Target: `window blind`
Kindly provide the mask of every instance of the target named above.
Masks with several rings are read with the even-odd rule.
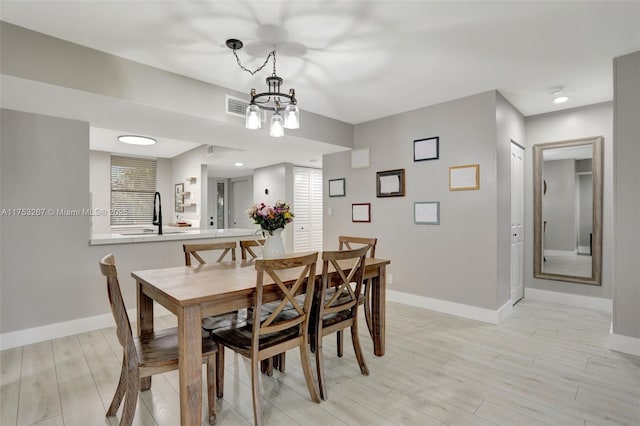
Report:
[[[152,159],[118,156],[111,156],[111,210],[119,214],[111,214],[111,226],[151,224],[153,217],[153,202],[156,189],[156,179],[157,161]]]

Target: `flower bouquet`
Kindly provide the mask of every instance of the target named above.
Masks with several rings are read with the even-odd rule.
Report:
[[[286,202],[277,201],[274,206],[265,205],[264,203],[256,204],[246,212],[249,217],[254,220],[254,223],[260,225],[261,229],[269,233],[269,235],[273,235],[273,231],[280,228],[284,228],[286,224],[292,222],[294,215],[289,206]]]

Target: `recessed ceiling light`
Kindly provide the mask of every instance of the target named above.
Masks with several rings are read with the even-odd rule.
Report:
[[[118,141],[125,143],[135,145],[151,145],[156,144],[156,140],[152,138],[143,136],[133,135],[122,135],[118,137]]]
[[[558,104],[567,102],[569,98],[568,97],[564,95],[562,95],[555,97],[553,100],[554,103]]]
[[[242,167],[243,165],[243,163],[239,162],[237,162],[233,164],[237,167]]]

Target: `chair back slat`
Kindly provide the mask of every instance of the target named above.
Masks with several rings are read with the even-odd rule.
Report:
[[[106,278],[108,297],[111,309],[116,325],[117,336],[120,343],[123,347],[126,353],[135,355],[136,351],[135,352],[132,330],[120,288],[115,263],[115,259],[112,254],[108,254],[99,261],[101,272]],[[131,361],[137,362],[137,359]]]
[[[358,247],[354,247],[353,244],[364,245],[370,245],[370,250],[369,257],[375,258],[375,253],[377,241],[377,238],[364,237],[344,236],[338,236],[339,244],[339,250],[351,250]]]
[[[248,260],[247,255],[248,253],[252,259],[255,259],[259,256],[253,251],[252,247],[260,247],[264,246],[266,239],[257,239],[255,240],[243,240],[239,241],[241,252],[241,260]]]
[[[300,333],[308,331],[309,313],[311,309],[315,279],[316,264],[318,252],[305,255],[280,259],[257,259],[255,265],[257,271],[256,284],[256,295],[254,308],[253,331],[252,337],[254,346],[259,343],[259,337],[266,334],[285,331],[294,327],[300,327]],[[262,322],[260,316],[262,311],[263,289],[266,274],[276,285],[273,289],[281,303]],[[292,279],[291,269],[299,269],[294,284],[288,286],[283,283]],[[287,304],[291,304],[294,309],[287,310],[287,314],[285,320],[279,317]],[[294,297],[298,294],[305,294],[303,305]],[[287,278],[282,278],[288,273]]]
[[[184,244],[183,249],[185,257],[185,266],[191,266],[191,257],[195,258],[200,264],[206,264],[205,260],[197,252],[217,250],[222,250],[223,252],[218,258],[216,262],[222,262],[227,254],[231,251],[232,261],[236,261],[236,243],[234,240],[233,242],[215,243],[189,244]]]

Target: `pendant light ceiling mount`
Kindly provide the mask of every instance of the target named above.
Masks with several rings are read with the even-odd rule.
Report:
[[[249,129],[261,129],[260,109],[264,110],[273,111],[270,123],[270,135],[274,137],[279,137],[284,136],[284,128],[291,129],[295,129],[299,128],[299,112],[294,88],[290,89],[288,93],[284,93],[280,92],[283,79],[276,74],[276,52],[275,48],[270,52],[262,65],[255,70],[250,70],[243,66],[236,52],[244,47],[243,42],[237,39],[227,39],[226,46],[232,50],[238,64],[241,69],[253,75],[263,69],[271,59],[273,63],[273,70],[271,76],[266,78],[266,83],[269,91],[258,93],[253,87],[250,92],[251,99],[245,115],[245,127]],[[284,114],[284,120],[280,113],[282,110]]]

